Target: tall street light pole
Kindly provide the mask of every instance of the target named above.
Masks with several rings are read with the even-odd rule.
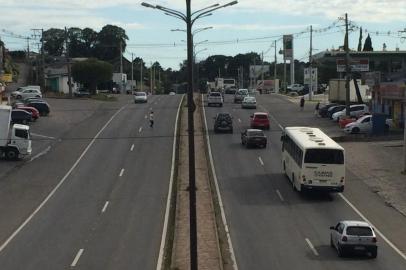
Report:
[[[197,244],[197,233],[196,210],[196,194],[195,171],[195,155],[194,132],[194,117],[195,105],[193,99],[193,71],[192,67],[193,59],[193,47],[192,26],[196,20],[212,15],[212,12],[218,9],[223,8],[237,4],[239,1],[233,1],[224,5],[214,4],[191,13],[191,0],[186,0],[186,15],[176,10],[158,5],[152,5],[148,3],[142,2],[141,5],[149,8],[161,10],[166,15],[180,19],[186,23],[187,40],[188,85],[188,90],[187,94],[188,104],[188,125],[189,169],[189,216],[190,230],[189,228],[190,236],[190,270],[198,270]]]

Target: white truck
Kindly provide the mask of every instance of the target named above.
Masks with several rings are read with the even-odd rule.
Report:
[[[32,151],[29,126],[25,125],[17,124],[10,126],[12,107],[7,105],[0,105],[0,155],[2,156],[4,155],[7,160],[15,160],[20,157],[30,155]]]

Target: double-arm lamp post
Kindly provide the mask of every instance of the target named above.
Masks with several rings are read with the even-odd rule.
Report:
[[[143,2],[140,4],[145,7],[156,9],[162,11],[166,15],[182,20],[186,23],[187,43],[188,83],[188,92],[187,96],[188,104],[188,129],[189,161],[189,207],[190,237],[190,270],[198,270],[197,249],[197,234],[196,211],[196,194],[195,171],[195,156],[194,133],[194,118],[195,105],[193,99],[193,72],[192,68],[193,62],[193,51],[192,28],[193,24],[199,19],[212,15],[212,12],[216,10],[237,4],[239,1],[233,1],[223,5],[217,3],[198,10],[192,13],[191,10],[191,0],[186,0],[186,14],[179,11],[158,5],[154,5]]]

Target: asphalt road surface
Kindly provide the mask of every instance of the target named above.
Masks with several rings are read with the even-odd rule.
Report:
[[[238,267],[240,269],[318,269],[322,270],[329,269],[406,269],[406,260],[393,249],[382,237],[378,235],[378,258],[359,257],[339,258],[329,242],[329,227],[344,219],[362,220],[360,216],[345,200],[349,202],[376,226],[388,240],[401,250],[406,251],[405,241],[406,235],[405,228],[406,218],[385,205],[383,201],[350,172],[347,172],[346,189],[342,196],[337,194],[301,195],[294,191],[289,181],[282,173],[281,156],[281,126],[295,125],[333,127],[330,123],[317,124],[314,119],[312,106],[308,106],[304,112],[300,112],[299,106],[275,95],[265,95],[257,97],[259,105],[257,111],[267,111],[272,114],[270,131],[266,131],[268,145],[266,149],[247,149],[241,145],[240,132],[249,126],[249,117],[255,110],[242,110],[240,104],[232,104],[232,97],[226,95],[226,101],[223,107],[205,107],[215,168]],[[234,134],[213,134],[213,118],[217,112],[230,112],[233,116]]]
[[[31,270],[81,269],[155,269],[160,246],[171,166],[174,125],[181,96],[151,96],[147,104],[134,104],[130,95],[128,99],[112,109],[101,111],[88,118],[69,132],[63,135],[50,152],[13,170],[1,179],[0,192],[0,268],[6,270],[17,269]],[[153,128],[149,128],[148,115],[152,108],[155,115],[155,124]]]

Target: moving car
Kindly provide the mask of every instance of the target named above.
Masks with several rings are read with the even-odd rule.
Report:
[[[377,239],[373,227],[369,223],[362,221],[356,221],[348,220],[346,221],[341,221],[335,226],[330,226],[330,245],[337,250],[338,256],[341,257],[345,256],[350,253],[365,253],[369,254],[372,258],[376,258],[378,249],[377,244]]]
[[[242,145],[244,145],[248,148],[251,146],[262,147],[260,148],[265,148],[267,144],[267,138],[262,130],[258,129],[246,129],[245,131],[241,132],[241,141]]]
[[[19,99],[26,99],[24,98],[31,97],[42,98],[42,94],[40,90],[36,89],[26,88],[24,88],[19,91],[13,91],[11,95],[16,98]]]
[[[169,92],[169,95],[176,95],[176,93],[174,92]]]
[[[40,116],[40,114],[39,111],[35,108],[33,107],[19,106],[15,108],[26,111],[30,113],[31,113],[32,117],[32,118],[35,122]]]
[[[320,107],[318,112],[321,117],[327,117],[327,115],[328,109],[334,106],[338,105],[340,104],[334,103],[330,103],[325,105],[321,107]]]
[[[241,108],[243,108],[256,109],[257,105],[256,107],[256,98],[253,96],[245,96],[241,104]]]
[[[211,92],[208,94],[207,101],[209,108],[212,105],[219,105],[221,108],[223,105],[223,97],[221,93],[219,92]]]
[[[214,118],[214,131],[215,133],[219,132],[223,132],[225,131],[231,133],[233,133],[233,129],[232,116],[228,113],[218,113]]]
[[[235,94],[234,99],[234,103],[239,103],[243,101],[244,97],[249,96],[249,92],[248,89],[239,89]]]
[[[137,103],[147,103],[147,94],[144,92],[135,92],[134,95],[134,102]]]
[[[262,112],[257,112],[252,115],[251,116],[251,125],[250,123],[251,128],[258,128],[270,130],[270,124],[269,117],[268,113]]]
[[[49,104],[44,101],[40,102],[36,101],[34,101],[27,104],[25,105],[28,107],[32,107],[36,108],[39,112],[41,116],[45,116],[49,114],[50,112],[50,108]]]
[[[27,124],[32,121],[32,114],[24,110],[20,109],[13,109],[11,113],[11,123]]]
[[[91,96],[90,92],[86,89],[82,88],[77,89],[74,93],[73,93],[75,97],[89,97]]]
[[[350,108],[350,116],[358,117],[359,116],[368,112],[369,112],[369,109],[367,105],[363,104],[357,104],[355,105],[351,105]],[[345,116],[346,114],[346,109],[344,109],[342,110],[337,112],[332,115],[332,119],[337,122],[338,122],[341,116]]]
[[[300,84],[291,84],[293,85],[288,85],[287,88],[288,91],[297,92],[302,91],[304,88],[304,86]]]
[[[367,133],[371,132],[372,128],[372,115],[366,115],[361,117],[355,121],[347,124],[344,128],[345,133],[351,133],[353,134],[358,133]],[[392,124],[392,119],[386,119],[385,130],[389,130],[389,129]]]

